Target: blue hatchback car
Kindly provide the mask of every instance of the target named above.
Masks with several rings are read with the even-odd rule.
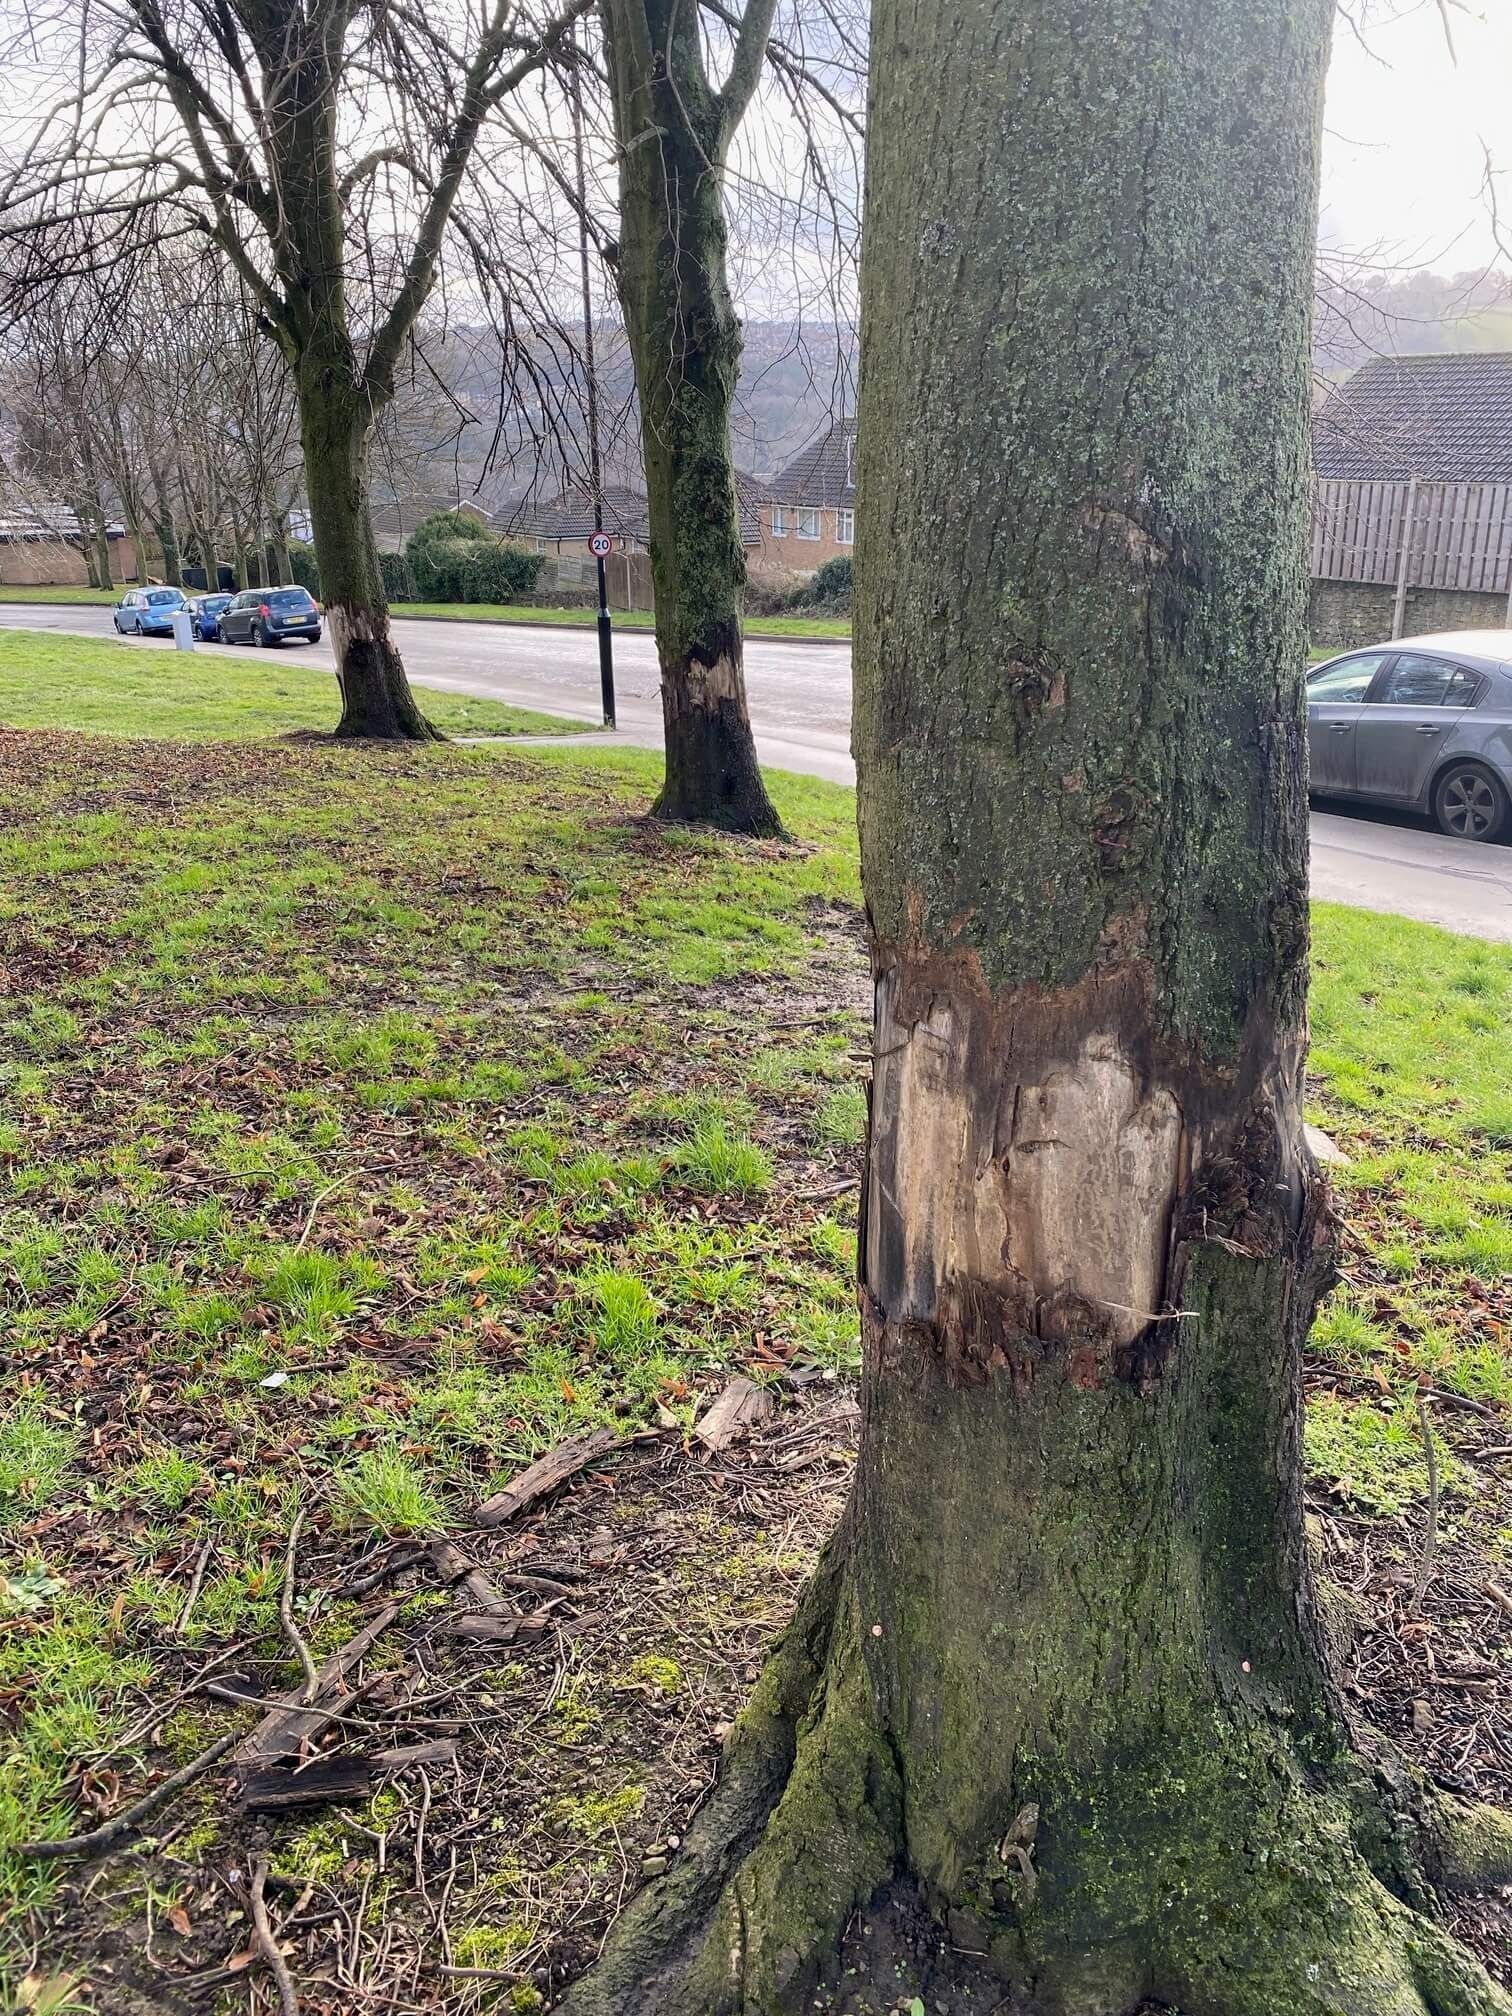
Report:
[[[186,599],[181,590],[169,587],[152,587],[131,590],[113,612],[113,620],[117,634],[145,636],[171,636],[173,614],[186,606]]]
[[[232,593],[212,593],[195,597],[188,603],[195,633],[199,640],[205,642],[218,640],[220,635],[219,620],[221,614],[233,600]]]

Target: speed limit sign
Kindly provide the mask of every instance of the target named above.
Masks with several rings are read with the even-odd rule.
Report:
[[[609,556],[613,549],[613,542],[610,535],[602,531],[596,531],[589,540],[589,551],[596,559],[603,559]]]

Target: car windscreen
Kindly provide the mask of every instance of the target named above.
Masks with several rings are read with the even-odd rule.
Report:
[[[307,590],[301,588],[272,591],[266,598],[270,607],[282,610],[300,610],[312,608],[314,604]]]
[[[149,594],[146,599],[149,605],[157,606],[167,604],[175,604],[182,600],[178,590],[161,590]]]
[[[218,613],[228,607],[233,599],[230,595],[221,595],[205,598],[200,606],[209,613]]]

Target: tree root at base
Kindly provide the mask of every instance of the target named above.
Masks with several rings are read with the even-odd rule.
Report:
[[[561,2016],[878,2016],[918,1997],[950,2016],[996,2008],[1002,2016],[1129,2016],[1146,2006],[1205,2016],[1512,2016],[1512,1998],[1431,1915],[1432,1892],[1486,1888],[1505,1880],[1512,1820],[1424,1788],[1418,1809],[1422,1869],[1409,1905],[1378,1880],[1352,1843],[1340,1798],[1294,1780],[1276,1810],[1259,1816],[1252,1840],[1233,1846],[1222,1868],[1204,1870],[1200,1828],[1189,1861],[1177,1854],[1159,1913],[1132,1907],[1129,1934],[1079,1947],[1035,1913],[953,1907],[908,1872],[902,1774],[871,1713],[852,1593],[844,1583],[842,1530],[731,1739],[723,1776],[674,1869],[643,1893],[615,1926],[597,1966],[557,2005]]]

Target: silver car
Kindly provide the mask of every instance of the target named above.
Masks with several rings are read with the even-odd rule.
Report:
[[[1310,671],[1307,681],[1311,792],[1320,796],[1350,797],[1430,814],[1446,835],[1489,842],[1505,831],[1512,794],[1512,631],[1485,630],[1414,637],[1337,657]]]

